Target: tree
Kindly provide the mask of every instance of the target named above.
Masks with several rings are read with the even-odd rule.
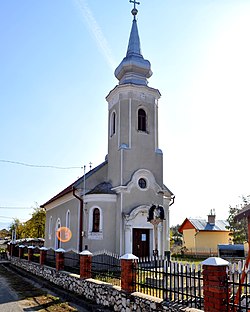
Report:
[[[13,231],[16,235],[16,237],[14,238],[18,239],[23,238],[22,235],[23,229],[23,225],[19,219],[18,218],[14,218],[14,219],[9,228],[10,232],[13,233]]]
[[[45,210],[39,207],[36,207],[32,215],[32,218],[25,223],[25,226],[28,237],[32,237],[43,238],[45,237],[45,221],[46,217]]]
[[[1,231],[0,229],[0,239],[4,239],[6,237],[10,237],[11,236],[11,232],[6,229],[2,229]]]
[[[229,206],[229,215],[227,220],[229,224],[230,225],[226,228],[229,229],[231,233],[229,234],[232,238],[234,244],[244,243],[248,241],[248,223],[246,218],[244,218],[239,221],[239,220],[235,221],[235,217],[240,211],[240,210],[250,203],[250,197],[249,195],[247,196],[241,196],[241,201],[242,201],[240,205],[236,205],[236,207]]]
[[[25,238],[44,238],[45,236],[45,218],[46,220],[45,214],[45,210],[39,207],[35,207],[33,212],[32,215],[31,219],[23,223],[21,223],[19,219],[14,219],[14,220],[10,227],[10,231],[16,230],[16,239]]]
[[[178,223],[176,226],[171,226],[170,231],[170,242],[172,246],[175,245],[181,246],[182,244],[183,236],[178,230],[180,226]]]

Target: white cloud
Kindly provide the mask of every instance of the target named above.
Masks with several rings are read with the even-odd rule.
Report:
[[[77,5],[80,10],[81,14],[83,17],[91,34],[94,36],[94,39],[99,49],[103,55],[112,71],[114,71],[116,64],[112,55],[112,52],[104,35],[100,26],[99,25],[92,12],[88,5],[87,0],[75,0],[76,5]]]

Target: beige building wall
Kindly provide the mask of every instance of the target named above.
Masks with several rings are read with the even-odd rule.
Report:
[[[195,240],[197,250],[198,249],[207,248],[217,251],[217,245],[220,244],[228,244],[229,242],[229,232],[221,231],[200,231],[199,233],[198,231]]]
[[[195,249],[198,251],[204,251],[208,250],[217,251],[218,245],[219,244],[228,244],[230,236],[228,231],[197,231],[194,229],[183,230],[184,245],[187,249],[192,250],[190,249]]]
[[[195,248],[195,236],[196,230],[194,229],[186,229],[188,230],[183,230],[183,232],[184,246],[188,249]]]

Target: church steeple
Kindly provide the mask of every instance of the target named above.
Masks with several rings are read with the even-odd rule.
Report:
[[[140,85],[147,85],[148,83],[147,78],[151,77],[152,73],[151,69],[151,65],[149,61],[144,59],[141,53],[140,41],[137,24],[136,16],[138,12],[135,6],[135,4],[140,4],[134,0],[129,2],[134,3],[134,6],[131,12],[134,17],[133,20],[132,25],[126,57],[122,61],[115,71],[115,77],[119,80],[119,84],[126,84],[130,83]]]

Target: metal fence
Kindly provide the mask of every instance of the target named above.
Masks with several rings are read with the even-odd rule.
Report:
[[[250,267],[245,267],[245,261],[239,261],[238,263],[234,263],[229,266],[228,275],[228,284],[229,294],[228,307],[228,311],[236,312],[248,312],[250,309]]]
[[[92,278],[103,281],[108,282],[114,285],[120,286],[121,284],[121,269],[120,260],[118,255],[104,250],[93,254],[92,261]]]
[[[153,258],[148,258],[140,259],[135,269],[135,285],[136,291],[161,298],[170,306],[175,305],[179,305],[182,307],[192,307],[202,309],[204,304],[203,301],[203,282],[201,270],[201,266],[177,263],[178,262],[170,262],[163,258],[151,257]]]
[[[149,258],[142,258],[134,262],[133,274],[134,279],[133,283],[136,291],[163,299],[168,308],[191,307],[199,309],[204,309],[203,287],[203,279],[201,265],[190,264],[186,264],[178,262],[171,262],[164,258],[158,257],[153,257]],[[225,291],[228,291],[228,299],[225,303],[227,306],[227,311],[234,312],[246,312],[250,311],[250,266],[246,267],[245,261],[239,261],[238,263],[230,264],[228,270],[228,279]],[[95,279],[107,282],[116,285],[121,286],[121,272],[120,257],[116,254],[104,250],[93,254],[92,259],[91,277]],[[80,255],[74,251],[64,252],[64,270],[70,272],[80,274]],[[54,249],[49,249],[46,254],[45,265],[52,267],[56,267],[56,253]],[[33,257],[33,262],[39,262],[39,256]],[[14,256],[18,256],[18,248],[14,248]],[[38,249],[34,249],[34,253],[38,253]],[[24,246],[24,255],[27,252]]]
[[[56,266],[56,254],[55,250],[51,249],[48,249],[46,255],[44,264],[51,267],[55,268]]]
[[[7,254],[8,253],[4,251],[0,251],[0,260],[8,260]]]
[[[80,257],[79,253],[77,253],[73,251],[69,251],[64,253],[64,270],[75,274],[80,274]]]
[[[33,262],[38,263],[40,262],[40,248],[39,247],[35,247],[33,251],[33,255],[32,260]]]

